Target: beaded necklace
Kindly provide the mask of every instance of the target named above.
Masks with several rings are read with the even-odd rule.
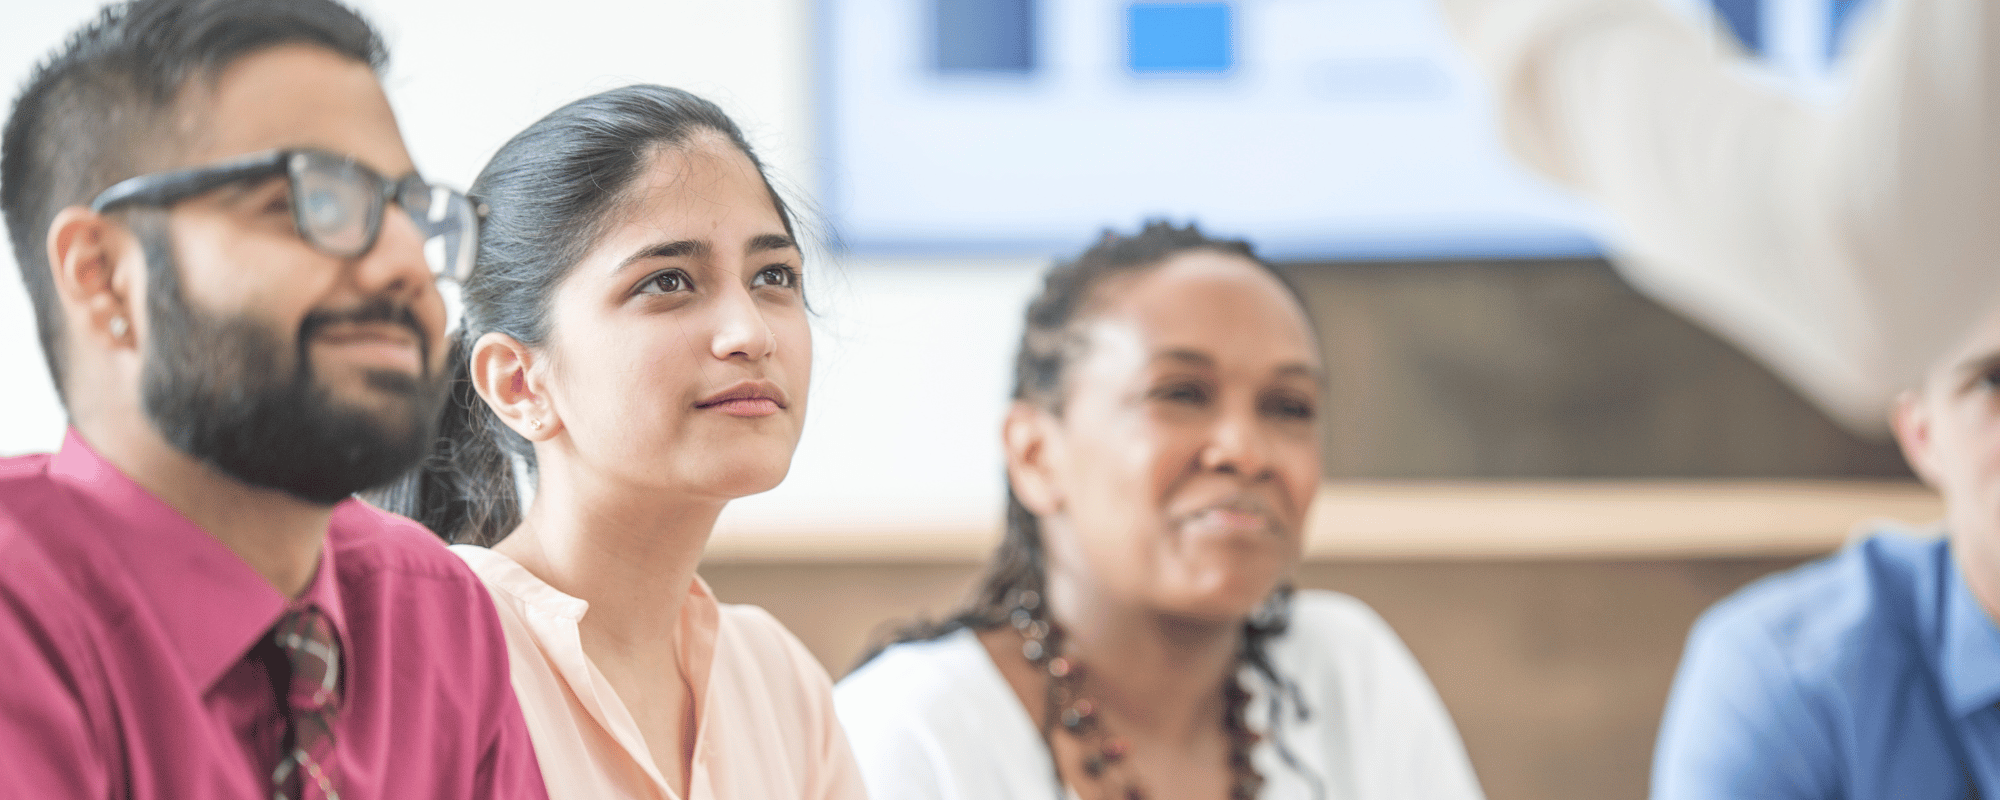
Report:
[[[1065,635],[1060,626],[1046,616],[1038,592],[1027,590],[1016,592],[1008,620],[1023,638],[1022,653],[1026,660],[1048,678],[1041,734],[1054,762],[1055,758],[1054,736],[1059,731],[1076,739],[1086,752],[1080,766],[1083,775],[1107,788],[1104,797],[1114,800],[1147,800],[1148,796],[1126,758],[1130,751],[1130,741],[1111,732],[1099,717],[1096,703],[1082,693],[1085,666],[1062,654]],[[1245,716],[1250,696],[1233,673],[1220,686],[1224,699],[1223,728],[1229,742],[1228,765],[1231,773],[1228,800],[1255,800],[1265,780],[1251,762],[1251,751],[1261,737],[1249,728]],[[1058,797],[1067,797],[1058,765],[1056,777]]]

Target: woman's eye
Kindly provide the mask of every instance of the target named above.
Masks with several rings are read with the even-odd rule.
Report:
[[[1209,399],[1209,393],[1206,388],[1198,384],[1186,383],[1164,385],[1156,389],[1151,393],[1154,398],[1174,403],[1190,405],[1205,405]]]
[[[662,294],[686,291],[690,288],[690,280],[685,273],[677,269],[663,271],[650,276],[639,287],[641,293],[649,293]]]
[[[1316,413],[1316,409],[1312,403],[1301,399],[1281,396],[1266,399],[1263,404],[1266,413],[1281,418],[1295,420],[1312,420]]]
[[[797,286],[798,276],[796,270],[786,265],[771,265],[758,272],[754,277],[752,283],[753,287],[762,286],[771,286],[785,288],[791,288]]]

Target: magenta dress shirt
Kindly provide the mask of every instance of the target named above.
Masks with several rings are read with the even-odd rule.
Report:
[[[330,765],[341,800],[547,797],[510,681],[504,637],[486,590],[468,569],[420,525],[349,499],[335,508],[317,573],[303,596],[289,600],[222,544],[106,462],[73,429],[57,454],[0,459],[0,795],[41,798],[234,798],[268,800],[284,723],[264,662],[248,655],[288,608],[311,604],[329,616],[343,650],[342,709],[334,725]]]

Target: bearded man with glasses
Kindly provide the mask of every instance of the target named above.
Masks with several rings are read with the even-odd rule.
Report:
[[[509,683],[503,636],[484,588],[428,531],[351,497],[406,470],[428,449],[445,382],[445,309],[435,281],[460,276],[471,266],[480,212],[476,202],[416,174],[376,75],[385,53],[369,24],[332,0],[136,0],[108,8],[35,71],[17,100],[0,143],[0,203],[37,319],[39,337],[72,426],[59,453],[0,460],[0,776],[21,796],[147,798],[545,798],[545,793]]]

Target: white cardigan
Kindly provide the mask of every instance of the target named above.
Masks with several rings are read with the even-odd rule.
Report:
[[[1278,735],[1311,775],[1284,766],[1269,737],[1253,751],[1253,761],[1266,780],[1262,798],[1275,800],[1479,800],[1483,797],[1453,724],[1418,664],[1387,625],[1359,600],[1330,592],[1304,591],[1296,594],[1289,630],[1269,643],[1277,672],[1298,684],[1312,716],[1301,722],[1288,710]],[[838,683],[834,701],[873,800],[1056,800],[1050,756],[1031,718],[973,633],[962,630],[933,641],[896,645]],[[1269,687],[1253,676],[1249,719],[1254,729],[1265,731]],[[1324,785],[1324,794],[1314,794],[1313,783]]]

